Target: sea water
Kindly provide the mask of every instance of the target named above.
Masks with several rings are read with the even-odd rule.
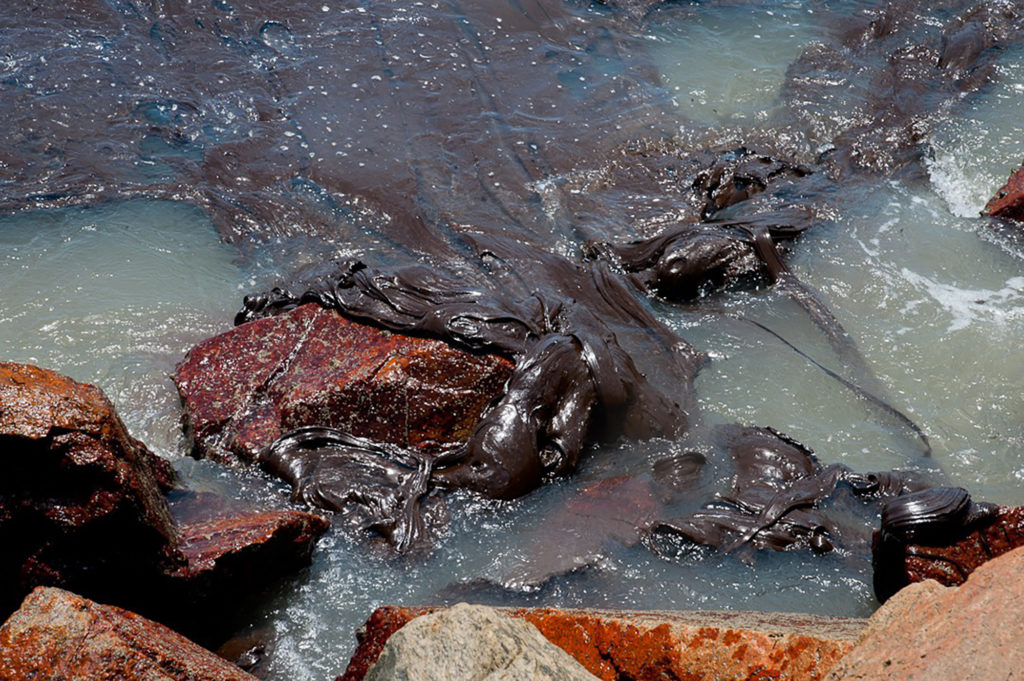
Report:
[[[831,352],[800,309],[775,290],[727,294],[703,307],[657,304],[660,317],[711,358],[696,383],[701,410],[709,421],[772,425],[813,447],[823,463],[843,463],[857,470],[922,469],[945,484],[962,485],[978,499],[1013,505],[1024,503],[1024,368],[1019,349],[1024,333],[1024,275],[1016,246],[993,234],[977,212],[1024,155],[1018,104],[1024,87],[1021,53],[1001,55],[998,81],[931,133],[927,180],[888,180],[856,188],[841,213],[799,239],[789,263],[801,279],[821,292],[885,387],[889,400],[924,428],[935,452],[925,461],[912,435],[773,337],[724,313],[735,312],[770,327],[826,365]],[[500,588],[539,544],[538,528],[585,487],[615,474],[644,474],[655,460],[682,450],[678,442],[657,440],[600,447],[589,452],[577,473],[515,501],[491,502],[456,493],[450,501],[451,524],[428,554],[396,558],[337,528],[317,545],[310,568],[273,591],[258,607],[249,628],[269,631],[268,676],[300,680],[326,679],[342,672],[355,644],[353,632],[375,607],[388,603],[415,605],[469,600],[507,604],[672,609],[752,609],[866,616],[876,607],[865,555],[760,552],[751,563],[697,548],[680,547],[667,560],[642,547],[611,543],[577,570],[530,588]],[[170,374],[191,345],[227,329],[243,294],[273,285],[275,272],[240,259],[235,249],[220,242],[207,215],[185,202],[137,200],[0,217],[0,343],[6,360],[38,364],[99,385],[111,397],[132,433],[176,464],[185,485],[247,496],[257,503],[285,504],[285,488],[255,472],[230,471],[190,460],[180,430],[180,405]],[[820,29],[810,5],[777,3],[769,13],[740,7],[708,9],[689,22],[654,21],[649,36],[682,118],[713,126],[770,119],[787,65]],[[709,51],[729,54],[710,70],[685,67]]]

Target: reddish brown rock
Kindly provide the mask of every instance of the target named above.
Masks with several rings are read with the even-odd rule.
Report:
[[[101,605],[61,589],[40,587],[33,591],[25,600],[21,607],[0,629],[0,679],[13,681],[49,679],[67,681],[106,679],[129,681],[256,681],[254,677],[167,628],[133,613],[116,607]]]
[[[1024,546],[988,562],[977,568],[960,587],[945,587],[931,580],[910,585],[885,603],[873,616],[856,646],[833,669],[827,678],[831,681],[879,680],[932,681],[939,679],[984,679],[988,681],[1006,681],[1019,678],[1024,666],[1024,572]]]
[[[983,214],[994,217],[1024,221],[1024,165],[1010,176],[1007,182],[986,205]]]
[[[140,594],[161,574],[181,567],[185,559],[175,550],[175,531],[162,494],[174,481],[170,466],[130,436],[108,400],[98,388],[34,366],[0,362],[0,550],[0,608],[5,615],[36,585],[60,585],[104,597],[116,593],[128,598]]]
[[[973,571],[989,560],[1024,545],[1024,507],[1001,507],[992,517],[968,533],[955,534],[949,537],[947,542],[927,544],[920,543],[906,544],[891,542],[884,545],[875,537],[873,558],[877,596],[883,601],[906,585],[931,579],[949,587],[963,584]]]
[[[261,588],[307,564],[316,541],[330,526],[326,520],[314,514],[291,510],[273,510],[203,520],[179,526],[180,549],[187,559],[187,566],[179,574],[179,578],[187,579],[204,598],[223,593],[244,594]]]
[[[605,680],[685,679],[693,681],[775,679],[802,680],[821,679],[852,646],[864,627],[864,620],[807,615],[737,612],[674,613],[662,612],[639,613],[587,610],[521,609],[507,611],[534,624],[547,639],[570,654],[594,675]],[[359,645],[340,681],[360,681],[392,633],[417,616],[439,609],[384,607],[374,612],[359,633]]]
[[[306,425],[332,426],[359,436],[403,446],[433,448],[467,439],[487,405],[501,393],[512,368],[511,362],[495,356],[470,354],[440,341],[400,335],[345,319],[336,312],[309,303],[283,315],[246,323],[194,347],[176,371],[175,379],[184,402],[188,429],[192,432],[197,453],[221,461],[250,460],[264,447],[286,431]]]

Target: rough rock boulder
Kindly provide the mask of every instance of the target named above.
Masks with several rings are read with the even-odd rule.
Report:
[[[974,571],[961,587],[945,587],[931,580],[910,585],[899,592],[875,613],[854,649],[842,658],[827,678],[831,681],[879,680],[930,681],[937,679],[984,679],[988,681],[1006,681],[1019,678],[1024,666],[1024,620],[1020,617],[1024,606],[1024,551],[1022,547],[989,561]]]
[[[21,607],[0,629],[0,678],[7,680],[52,679],[66,681],[89,681],[97,679],[117,679],[125,681],[257,681],[254,677],[167,628],[133,613],[116,607],[101,605],[61,589],[40,586],[27,597]]]
[[[394,681],[400,679],[416,679],[420,681],[458,681],[462,680],[511,681],[520,680],[597,681],[595,677],[569,655],[549,642],[533,625],[488,607],[464,604],[417,618],[391,636],[377,661],[366,674],[366,681]]]
[[[470,354],[439,341],[396,334],[344,318],[336,312],[309,303],[282,315],[249,322],[195,346],[179,366],[174,377],[184,402],[187,428],[192,434],[196,454],[224,462],[249,461],[284,432],[307,425],[330,426],[361,437],[408,447],[435,449],[467,439],[490,401],[501,394],[512,369],[512,363],[498,356]]]
[[[175,549],[176,532],[162,494],[173,483],[173,469],[130,435],[101,389],[31,365],[0,363],[0,588],[0,608],[5,615],[36,585],[59,585],[71,588],[86,587],[90,594],[127,594],[144,589],[157,577],[182,567],[185,558]]]
[[[982,213],[989,216],[1020,221],[1024,221],[1024,165],[1010,176],[1007,182],[993,197],[986,206]]]

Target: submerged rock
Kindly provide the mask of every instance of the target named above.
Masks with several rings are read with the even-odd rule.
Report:
[[[882,606],[873,616],[855,648],[844,657],[827,677],[831,681],[899,679],[903,681],[946,679],[985,679],[991,681],[1015,679],[1024,667],[1024,620],[1019,616],[1024,605],[1024,548],[1018,548],[981,566],[960,587],[946,587],[930,580],[908,586]]]
[[[335,311],[308,304],[282,315],[250,322],[196,345],[178,367],[174,377],[184,402],[187,429],[191,431],[196,454],[224,462],[240,459],[248,462],[285,432],[305,426],[327,426],[380,442],[435,451],[466,440],[488,404],[500,394],[513,368],[510,362],[494,355],[471,354],[439,341],[400,335],[345,319]]]
[[[364,676],[367,681],[389,681],[395,679],[408,679],[448,681],[491,679],[495,681],[538,680],[595,681],[595,677],[569,655],[551,643],[531,624],[488,607],[462,603],[448,609],[421,616],[410,622],[390,637],[377,660]]]
[[[627,612],[595,610],[515,609],[502,611],[530,622],[550,641],[570,654],[594,675],[606,681],[621,679],[783,679],[793,681],[819,679],[850,649],[864,628],[865,620],[822,616],[742,612]],[[380,654],[390,636],[418,617],[439,610],[435,608],[405,608],[389,606],[376,609],[359,633],[359,645],[344,675],[337,681],[360,681]]]
[[[64,679],[68,680],[115,679],[126,681],[256,681],[254,677],[164,626],[121,608],[99,604],[67,591],[40,586],[27,597],[21,607],[0,629],[0,679]]]
[[[1024,221],[1024,165],[1010,176],[1007,182],[993,197],[984,208],[983,214],[993,217]]]
[[[921,536],[909,537],[894,536],[883,521],[883,528],[876,532],[873,543],[873,561],[875,592],[880,601],[884,601],[906,585],[927,580],[934,580],[946,586],[956,586],[964,583],[974,571],[991,559],[1024,545],[1024,507],[999,507],[983,513],[976,511],[973,516],[964,515],[964,519],[972,521]]]
[[[144,599],[147,588],[164,575],[184,567],[185,559],[176,548],[176,532],[162,494],[173,483],[173,472],[169,465],[131,437],[101,389],[34,366],[0,362],[0,453],[4,459],[0,484],[0,611],[10,612],[34,585],[56,585],[83,590],[98,597],[126,600]]]

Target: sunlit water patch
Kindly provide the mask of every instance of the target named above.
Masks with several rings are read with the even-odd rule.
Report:
[[[221,243],[206,214],[192,206],[170,202],[138,200],[89,208],[31,212],[0,218],[0,280],[4,285],[0,303],[0,342],[4,360],[32,363],[100,386],[112,400],[132,433],[163,455],[180,456],[180,403],[170,375],[187,350],[198,341],[228,328],[246,279],[234,250]]]
[[[768,120],[774,108],[779,105],[779,94],[788,67],[820,30],[813,3],[767,3],[755,10],[745,6],[692,7],[670,4],[652,15],[651,34],[651,53],[666,86],[672,93],[681,115],[699,123],[716,124],[753,123]]]

